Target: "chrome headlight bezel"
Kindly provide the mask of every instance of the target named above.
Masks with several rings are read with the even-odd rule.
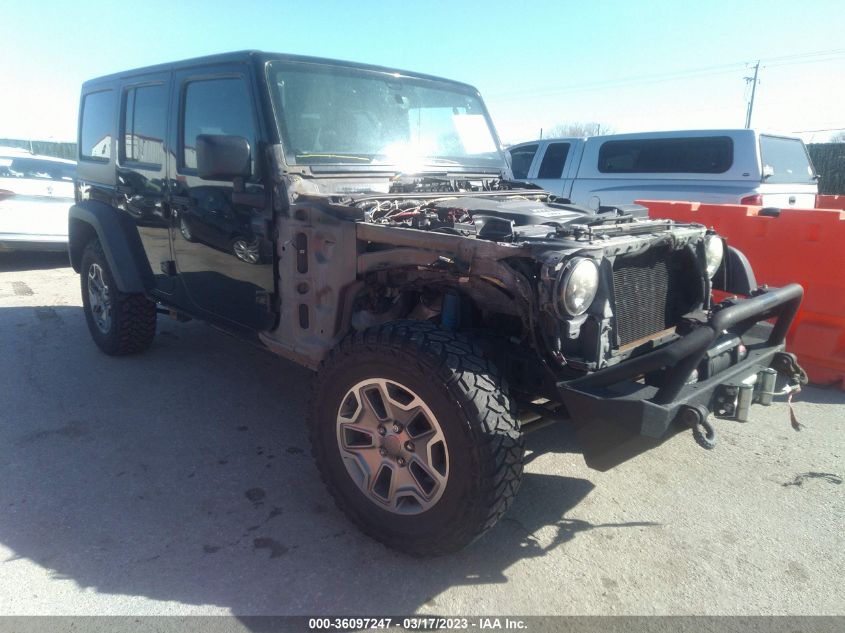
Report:
[[[707,277],[712,279],[721,266],[724,259],[725,251],[724,240],[719,236],[715,234],[709,234],[705,236],[704,245],[704,252]]]
[[[585,313],[593,302],[598,292],[600,276],[598,263],[594,259],[583,257],[577,257],[570,261],[563,270],[556,285],[556,295],[559,314],[563,316],[576,317]]]

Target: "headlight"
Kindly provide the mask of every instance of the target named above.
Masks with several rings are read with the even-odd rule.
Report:
[[[598,288],[599,272],[597,264],[591,259],[582,258],[574,261],[572,265],[566,269],[563,276],[558,285],[559,301],[561,306],[565,312],[572,316],[582,315],[590,305],[595,297]]]
[[[716,235],[708,235],[705,239],[705,252],[706,270],[709,277],[712,278],[721,265],[724,255],[724,244],[722,239]]]

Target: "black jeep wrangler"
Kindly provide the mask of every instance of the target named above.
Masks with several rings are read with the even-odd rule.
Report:
[[[70,211],[69,246],[73,268],[80,273],[85,316],[96,344],[109,355],[140,352],[152,344],[158,313],[203,320],[262,342],[268,349],[316,371],[309,421],[313,452],[322,476],[340,508],[368,535],[404,552],[427,555],[457,550],[494,525],[512,502],[521,481],[524,431],[546,420],[567,420],[576,425],[588,465],[605,470],[686,428],[708,447],[716,437],[708,416],[745,420],[752,402],[771,403],[779,373],[789,386],[805,379],[793,356],[783,352],[785,335],[802,298],[802,287],[758,288],[746,259],[705,227],[648,219],[642,206],[583,209],[535,187],[510,180],[501,146],[478,92],[466,84],[378,67],[287,55],[241,52],[129,71],[89,81],[82,86],[75,204]],[[713,302],[713,289],[747,296]]]

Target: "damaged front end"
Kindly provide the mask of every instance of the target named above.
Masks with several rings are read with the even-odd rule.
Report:
[[[785,337],[802,299],[803,291],[799,285],[791,284],[780,288],[760,288],[745,300],[727,299],[700,317],[687,319],[678,328],[680,336],[674,341],[630,360],[558,385],[561,399],[577,425],[587,464],[599,470],[606,470],[661,443],[680,430],[692,428],[699,442],[710,448],[715,442],[715,431],[707,419],[711,412],[720,418],[747,421],[751,403],[770,404],[775,395],[784,395],[806,383],[806,377],[793,356],[784,351]],[[788,386],[779,394],[774,391],[777,375],[782,376]]]
[[[311,264],[294,266],[298,275],[280,281],[299,294],[299,328],[314,331],[308,319],[313,314],[326,338],[336,341],[346,333],[398,319],[429,320],[446,329],[469,330],[480,339],[505,375],[524,412],[575,422],[587,465],[603,471],[654,447],[681,430],[690,429],[701,445],[712,446],[716,436],[708,417],[746,421],[752,404],[770,405],[772,398],[807,381],[793,357],[784,351],[784,340],[803,296],[800,285],[759,289],[744,256],[703,226],[648,219],[642,206],[584,209],[548,193],[500,180],[462,175],[451,178],[424,177],[410,184],[396,181],[387,193],[314,194],[296,180],[286,182],[292,203],[283,244],[292,243]],[[346,282],[322,275],[341,248],[354,248],[340,228],[348,222],[355,227],[357,270],[344,270]],[[714,289],[749,296],[713,304]],[[778,375],[787,383],[785,390],[775,391]],[[334,312],[338,294],[343,298],[343,312]],[[305,302],[314,288],[313,309]],[[326,292],[327,278],[338,291]],[[315,336],[315,351],[326,346]]]

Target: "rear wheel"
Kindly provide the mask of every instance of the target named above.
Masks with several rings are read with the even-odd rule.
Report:
[[[156,327],[156,304],[140,294],[121,292],[117,287],[99,241],[93,239],[84,249],[81,264],[81,286],[83,306],[87,324],[93,339],[101,350],[110,355],[122,355],[140,352],[148,348],[154,338]]]
[[[421,557],[459,550],[493,526],[510,505],[518,489],[522,473],[523,441],[507,391],[495,368],[471,339],[422,322],[402,321],[379,326],[345,339],[319,370],[311,405],[310,428],[313,452],[325,483],[339,506],[361,530],[390,547]]]

